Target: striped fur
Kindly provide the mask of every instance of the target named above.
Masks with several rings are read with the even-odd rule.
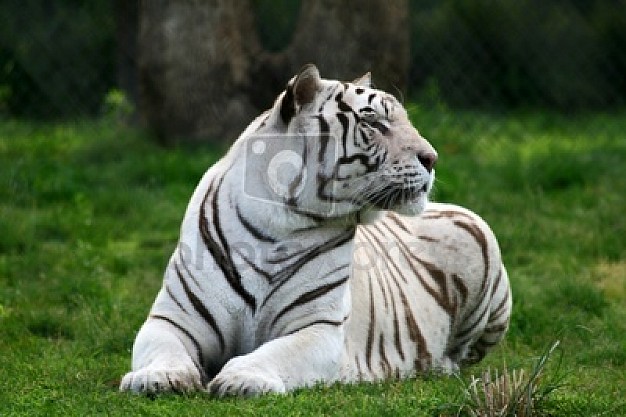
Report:
[[[449,373],[457,371],[461,365],[479,361],[504,335],[508,326],[511,308],[511,297],[506,270],[502,264],[498,244],[489,227],[476,214],[455,205],[430,203],[420,216],[408,217],[389,212],[374,224],[359,227],[357,232],[351,285],[352,297],[352,315],[347,327],[346,361],[342,377],[346,380],[373,380],[411,375],[417,372],[435,370]]]
[[[505,334],[511,308],[507,278],[492,231],[475,215],[458,207],[431,204],[423,213],[433,181],[436,152],[409,122],[406,112],[394,97],[369,86],[369,74],[351,84],[321,79],[315,66],[309,65],[291,80],[272,108],[257,118],[242,134],[225,157],[206,172],[192,196],[182,224],[179,243],[165,271],[163,285],[133,345],[132,370],[122,380],[120,389],[138,392],[185,391],[205,388],[217,395],[253,395],[268,392],[283,392],[322,381],[358,381],[410,375],[433,368],[453,372],[463,363],[477,360]],[[298,159],[297,169],[272,168],[277,156],[285,154]],[[274,169],[281,176],[282,191],[277,192],[268,174]]]

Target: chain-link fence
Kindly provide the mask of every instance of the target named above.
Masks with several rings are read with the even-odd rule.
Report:
[[[33,0],[19,1],[6,0],[0,3],[0,113],[18,117],[41,118],[76,116],[97,113],[105,93],[116,85],[115,32],[115,17],[109,1],[68,1],[50,2]]]
[[[626,0],[520,0],[513,2],[489,0],[414,0],[410,2],[411,24],[411,58],[409,96],[416,98],[440,100],[452,106],[511,108],[545,107],[568,111],[574,110],[615,108],[626,104]],[[106,95],[116,89],[124,90],[131,98],[136,97],[136,44],[138,3],[133,1],[110,0],[76,1],[4,0],[0,5],[0,115],[12,117],[51,118],[96,115],[100,112]],[[264,39],[289,39],[293,18],[285,20],[284,15],[295,16],[293,2],[280,1],[274,10],[264,1],[257,0],[250,3],[258,9],[257,18],[273,19],[272,14],[284,17],[267,26],[274,32]],[[280,48],[280,42],[270,47]]]
[[[458,106],[546,107],[564,110],[594,109],[620,106],[626,103],[626,0],[518,0],[509,2],[489,0],[451,0],[447,1],[412,2],[412,57],[411,78],[414,82],[413,88],[426,94],[437,94],[450,104]]]

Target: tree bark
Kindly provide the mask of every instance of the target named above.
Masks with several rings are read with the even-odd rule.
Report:
[[[259,53],[251,66],[252,78],[262,81],[257,85],[251,86],[250,97],[257,108],[265,109],[285,86],[287,80],[295,74],[305,63],[313,63],[318,67],[323,78],[346,80],[351,80],[371,71],[376,87],[392,93],[402,93],[406,90],[409,67],[410,47],[409,11],[408,0],[302,0],[295,33],[289,46],[282,52],[273,54]]]
[[[336,79],[351,80],[371,70],[375,82],[381,89],[405,89],[409,63],[409,39],[408,2],[404,0],[304,0],[295,36],[287,52],[288,58],[292,67],[308,62],[315,62],[323,77]]]
[[[169,144],[176,142],[205,140],[209,138],[232,138],[256,114],[256,109],[250,103],[245,91],[249,82],[250,62],[260,48],[254,32],[253,17],[246,1],[225,0],[145,0],[141,2],[139,43],[140,105],[143,117],[162,143]]]
[[[271,53],[264,50],[255,31],[254,18],[249,0],[143,0],[140,4],[139,65],[141,115],[162,143],[233,140],[254,116],[270,106],[274,98],[284,87],[287,81],[303,65],[311,61],[318,66],[323,77],[350,80],[371,70],[376,85],[390,91],[403,90],[407,82],[409,50],[408,0],[303,0],[295,33],[289,46],[283,52]]]

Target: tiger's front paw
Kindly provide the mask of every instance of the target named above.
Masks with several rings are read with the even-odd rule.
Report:
[[[147,367],[136,371],[127,373],[122,380],[120,386],[120,391],[131,391],[137,393],[142,393],[153,394],[167,392],[183,393],[203,389],[200,372],[197,369],[185,367],[170,369],[158,369]]]
[[[286,388],[284,382],[277,376],[267,370],[252,365],[246,366],[245,361],[241,358],[234,358],[226,364],[222,370],[218,374],[208,385],[208,391],[212,394],[220,397],[229,396],[244,396],[249,397],[269,393],[286,393]]]

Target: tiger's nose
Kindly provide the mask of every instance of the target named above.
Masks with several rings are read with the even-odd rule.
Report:
[[[429,173],[431,172],[433,168],[437,161],[438,157],[436,153],[434,152],[420,152],[417,156],[419,161],[425,168]]]

